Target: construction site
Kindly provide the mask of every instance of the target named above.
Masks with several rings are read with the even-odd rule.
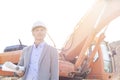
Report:
[[[74,28],[73,32],[71,32],[71,34],[68,39],[69,40],[65,40],[65,44],[59,52],[59,61],[58,59],[59,65],[59,80],[120,80],[120,61],[119,63],[120,57],[120,41],[115,41],[110,43],[104,40],[106,36],[105,33],[106,29],[110,26],[106,26],[112,21],[120,16],[120,0],[96,0],[91,9],[90,8],[87,12],[80,20]],[[2,69],[5,62],[9,61],[16,65],[18,65],[17,64],[22,53],[22,49],[27,46],[23,45],[18,45],[20,46],[8,47],[6,48],[5,52],[1,53],[0,54],[0,80],[21,80],[21,77],[15,76],[14,72],[10,71],[5,71]],[[16,68],[17,67],[13,68],[16,69]]]

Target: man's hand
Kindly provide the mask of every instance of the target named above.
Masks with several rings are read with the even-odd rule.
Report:
[[[22,71],[17,73],[16,74],[20,77],[22,77],[24,74],[24,72]]]

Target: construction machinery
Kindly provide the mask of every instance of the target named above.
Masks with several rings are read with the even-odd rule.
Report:
[[[85,79],[90,80],[88,79],[108,80],[115,80],[113,79],[114,73],[114,65],[113,56],[109,48],[109,45],[104,40],[105,36],[104,34],[108,26],[107,25],[113,20],[119,16],[120,16],[120,8],[119,3],[120,5],[120,0],[96,0],[96,1],[92,7],[89,10],[81,19],[76,26],[73,32],[69,38],[65,43],[65,44],[59,53],[59,74],[60,80],[80,80]],[[4,62],[9,61],[13,62],[13,63],[17,64],[20,56],[21,54],[21,50],[16,51],[1,53],[0,56],[0,64],[2,65]],[[15,75],[11,72],[0,71],[0,75],[3,76],[12,76]]]

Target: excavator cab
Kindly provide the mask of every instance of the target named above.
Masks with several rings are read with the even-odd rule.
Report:
[[[93,58],[93,60],[91,64],[90,69],[91,69],[87,76],[88,79],[98,79],[107,80],[111,80],[112,79],[114,75],[113,76],[114,70],[114,66],[113,62],[114,64],[113,57],[111,51],[107,42],[103,41],[102,42],[101,41],[97,51],[96,52]],[[90,49],[89,53],[90,52],[92,51],[91,48],[92,50],[95,46],[96,45],[91,45]]]

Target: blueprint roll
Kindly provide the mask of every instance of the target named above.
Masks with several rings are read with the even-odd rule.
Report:
[[[5,71],[15,72],[20,73],[18,72],[22,72],[26,69],[22,66],[19,66],[14,64],[11,62],[5,62],[2,66],[2,70]]]

